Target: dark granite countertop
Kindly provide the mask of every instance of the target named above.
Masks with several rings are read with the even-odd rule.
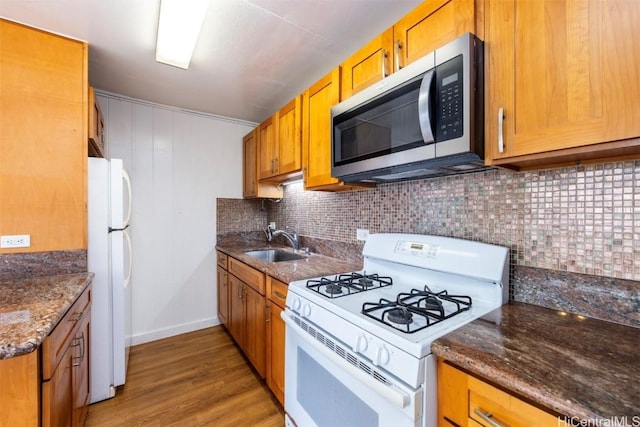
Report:
[[[245,242],[237,242],[221,244],[216,245],[216,249],[236,259],[285,283],[305,279],[316,277],[360,270],[362,265],[318,254],[312,253],[306,258],[302,260],[288,261],[273,263],[266,263],[243,253],[247,251],[270,248],[276,248],[283,249],[282,246],[270,245],[257,241],[249,241]],[[291,250],[289,247],[284,249]]]
[[[432,346],[433,353],[473,374],[560,415],[588,420],[627,416],[629,420],[640,415],[640,329],[522,303],[512,302],[474,321],[435,341]]]
[[[29,353],[37,349],[44,339],[51,331],[81,293],[92,281],[93,273],[77,273],[6,280],[0,281],[0,359],[5,359]]]

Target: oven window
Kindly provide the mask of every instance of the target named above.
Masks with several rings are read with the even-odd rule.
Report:
[[[334,118],[334,165],[343,165],[425,145],[419,124],[418,101],[421,79],[419,78],[397,90],[353,111],[344,113]]]
[[[379,426],[378,414],[361,399],[352,392],[301,348],[297,346],[297,400],[318,426],[337,426],[366,427]]]

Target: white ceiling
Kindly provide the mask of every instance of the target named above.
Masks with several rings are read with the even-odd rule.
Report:
[[[172,106],[256,122],[262,121],[416,6],[421,0],[212,0],[189,69],[184,70],[155,62],[155,47],[159,0],[0,0],[0,16],[88,42],[89,46],[89,81],[96,89]]]

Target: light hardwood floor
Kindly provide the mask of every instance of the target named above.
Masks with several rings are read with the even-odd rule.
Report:
[[[203,426],[279,426],[284,426],[284,411],[266,385],[250,367],[222,325],[202,330],[133,347],[130,354],[127,382],[118,392],[116,397],[90,406],[86,427],[165,426],[196,427]]]

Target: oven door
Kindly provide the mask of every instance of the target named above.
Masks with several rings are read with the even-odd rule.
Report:
[[[417,427],[422,425],[423,393],[422,388],[414,390],[399,382],[390,375],[374,366],[367,360],[350,351],[348,347],[287,309],[281,313],[286,324],[285,381],[285,410],[289,418],[298,426],[330,426],[371,427],[380,426]]]

